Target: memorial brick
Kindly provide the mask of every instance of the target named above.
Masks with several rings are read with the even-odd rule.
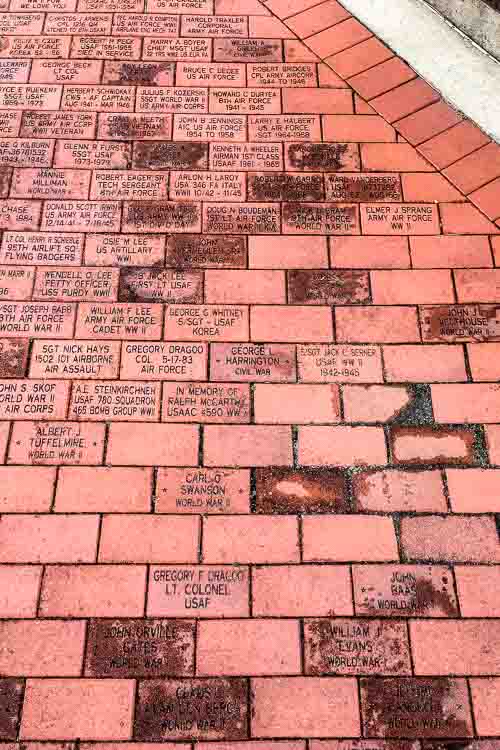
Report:
[[[128,378],[138,380],[169,380],[174,381],[207,380],[207,370],[208,348],[206,344],[185,342],[160,342],[156,343],[124,341],[122,347],[121,367],[120,374],[121,378]]]
[[[160,408],[160,385],[156,383],[126,381],[122,380],[113,382],[91,380],[90,382],[77,380],[73,381],[69,411],[69,419],[88,421],[118,421],[157,422],[159,418]]]
[[[268,171],[280,171],[283,167],[282,143],[210,143],[210,170],[236,170],[253,171],[257,170]]]
[[[97,465],[102,462],[104,447],[104,425],[97,424],[70,422],[53,422],[49,421],[39,422],[19,422],[14,423],[7,462],[15,464],[42,465]]]
[[[203,282],[202,273],[198,271],[188,271],[166,269],[158,266],[149,268],[131,267],[122,268],[120,273],[119,300],[123,302],[131,301],[138,302],[198,303],[202,301],[203,295]]]
[[[208,236],[183,234],[170,236],[167,240],[166,247],[166,265],[175,267],[200,268],[220,267],[237,268],[246,266],[246,251],[245,238],[241,236],[213,235]]]
[[[194,674],[194,651],[195,623],[187,620],[142,619],[114,619],[110,620],[94,619],[90,620],[85,662],[85,675],[95,677],[147,677],[170,676],[188,676]]]
[[[248,307],[241,305],[184,305],[178,304],[165,307],[165,338],[177,341],[244,341],[248,339],[249,333],[249,320]]]
[[[250,471],[246,469],[239,469],[173,468],[159,468],[157,478],[157,496],[155,508],[157,512],[166,513],[199,513],[208,514],[221,513],[225,514],[242,513],[248,513],[250,508]]]
[[[0,306],[0,335],[11,337],[24,336],[47,339],[56,338],[66,338],[71,337],[73,333],[76,310],[76,306],[71,303],[43,302],[2,302]]]
[[[41,265],[45,266],[62,265],[81,265],[83,245],[83,235],[74,233],[62,233],[16,232],[5,232],[2,238],[2,243],[0,253],[0,262],[12,265]]]
[[[294,382],[296,378],[295,346],[283,344],[255,344],[251,343],[237,344],[221,344],[211,344],[211,377],[219,381],[262,382]]]
[[[30,377],[61,379],[77,378],[82,379],[112,379],[118,377],[120,352],[120,342],[82,341],[60,340],[34,341],[30,365]]]
[[[372,383],[383,382],[381,352],[379,346],[340,344],[298,344],[297,349],[297,356],[299,376],[299,380],[306,382],[348,382]]]
[[[78,313],[76,325],[76,338],[107,339],[136,339],[155,340],[161,338],[162,322],[162,312],[161,305],[155,304],[120,303],[109,304],[81,303],[78,308]]]
[[[83,169],[125,169],[129,167],[131,162],[131,144],[100,141],[58,140],[56,146],[54,157],[54,167],[65,167]]]
[[[150,266],[163,263],[165,252],[165,239],[159,235],[150,235],[100,234],[93,235],[89,233],[86,238],[85,253],[85,262],[90,265],[119,266]]]
[[[163,390],[162,415],[162,422],[181,422],[238,424],[250,422],[250,393],[249,386],[241,384],[207,383],[164,383]]]
[[[183,617],[193,616],[200,617],[247,617],[249,612],[248,594],[249,580],[249,572],[247,566],[186,565],[182,566],[151,566],[149,574],[147,615],[152,616]]]

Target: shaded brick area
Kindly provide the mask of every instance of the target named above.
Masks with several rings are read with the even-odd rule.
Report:
[[[443,101],[440,95],[334,0],[7,0],[0,7],[0,733],[6,750],[109,750],[153,747],[232,750],[498,750],[500,733],[500,553],[498,518],[500,511],[500,147]]]

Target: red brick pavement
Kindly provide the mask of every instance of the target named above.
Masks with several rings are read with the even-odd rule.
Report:
[[[0,737],[2,750],[148,750],[191,750],[318,750],[498,750],[500,746],[500,546],[495,514],[500,513],[500,147],[443,101],[442,97],[335,0],[4,0],[0,14],[1,243],[0,264]]]

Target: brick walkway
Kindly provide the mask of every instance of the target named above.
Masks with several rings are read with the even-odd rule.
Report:
[[[127,0],[2,0],[0,70],[0,229],[0,452],[0,737],[6,750],[119,750],[118,741],[179,743],[178,750],[200,742],[199,750],[306,750],[363,750],[499,750],[500,739],[500,547],[495,513],[500,511],[500,187],[500,149],[333,0]]]

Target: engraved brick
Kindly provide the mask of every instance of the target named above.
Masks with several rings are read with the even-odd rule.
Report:
[[[248,591],[249,583],[249,575],[247,566],[225,566],[215,565],[205,566],[186,565],[182,566],[151,566],[149,576],[147,616],[187,617],[194,614],[198,617],[246,617],[249,613]]]
[[[30,231],[38,229],[41,211],[41,202],[32,200],[4,199],[0,216],[0,229],[19,231]]]
[[[280,209],[277,204],[267,203],[251,203],[239,204],[217,203],[209,204],[205,203],[203,207],[203,227],[205,232],[210,233],[270,234],[280,234]]]
[[[246,115],[240,115],[209,114],[201,115],[175,114],[174,119],[174,126],[173,137],[175,141],[183,140],[192,141],[227,141],[242,142],[246,141]]]
[[[172,305],[165,308],[165,338],[176,341],[244,341],[248,339],[248,307],[240,305]]]
[[[66,303],[64,304],[52,302],[31,302],[29,303],[0,303],[0,334],[10,337],[23,336],[33,336],[40,339],[55,338],[68,338],[73,332],[76,309],[74,305]]]
[[[210,384],[198,383],[187,383],[183,384],[165,383],[163,387],[162,416],[162,422],[229,423],[246,423],[250,421],[250,391],[248,385],[240,384],[227,384],[210,382]]]
[[[139,266],[150,266],[158,263],[163,264],[165,249],[165,238],[159,236],[112,234],[100,234],[94,235],[88,234],[86,239],[85,252],[85,260],[87,264],[96,265]]]
[[[290,170],[331,172],[359,170],[359,155],[357,145],[346,143],[298,143],[285,144],[285,169]],[[346,197],[346,201],[353,199]],[[330,198],[331,201],[337,198]]]
[[[246,190],[245,177],[243,172],[182,172],[172,171],[170,177],[170,198],[174,200],[193,199],[208,201],[218,201],[226,199],[233,201],[244,201]]]
[[[11,111],[4,111],[0,111],[0,155],[7,145],[8,148],[8,142],[1,139],[8,138],[15,138],[19,133],[22,114],[21,112]],[[1,161],[1,155],[0,157],[0,163]]]
[[[299,372],[299,380],[306,382],[383,382],[380,347],[375,346],[361,345],[355,346],[348,344],[339,345],[299,344],[297,348],[297,357]]]
[[[11,380],[0,380],[0,419],[29,420],[64,419],[66,415],[69,395],[69,382],[55,382],[47,380]]]
[[[392,622],[388,620],[335,618],[337,619],[304,620],[305,673],[313,675],[332,674],[388,674],[411,675],[411,667],[407,629],[405,622]]]
[[[250,63],[247,68],[248,72],[248,80],[249,84],[254,84],[258,86],[283,87],[293,87],[316,86],[316,68],[315,64],[309,63],[283,63]]]
[[[368,275],[365,271],[330,271],[326,270],[316,271],[306,271],[296,270],[288,272],[288,293],[290,303],[303,304],[350,304],[368,302],[370,298]]]
[[[440,228],[437,210],[437,206],[433,204],[406,204],[393,205],[389,204],[361,205],[361,222],[363,233],[370,235],[433,235],[439,233]]]
[[[41,33],[44,20],[44,13],[26,13],[13,12],[9,13],[0,13],[0,34],[21,34],[31,34],[36,35]]]
[[[214,86],[222,84],[226,86],[246,86],[246,74],[245,65],[240,63],[194,63],[178,62],[176,69],[176,82],[177,86]]]
[[[34,58],[55,58],[68,57],[71,38],[70,36],[57,36],[51,37],[30,35],[28,36],[5,36],[1,37],[1,42],[0,57],[10,57],[17,58],[21,57]]]
[[[213,5],[213,0],[151,0],[147,8],[153,12],[163,12],[176,14],[191,13],[195,13],[201,15],[209,15],[212,13]]]
[[[9,166],[15,167],[20,165],[47,166],[52,162],[53,142],[46,140],[16,140],[10,139],[0,139],[0,163],[3,169]]]
[[[235,38],[248,36],[248,17],[241,15],[229,16],[219,15],[215,16],[203,15],[183,15],[181,25],[181,35],[189,37],[195,36],[210,37],[230,37]]]
[[[149,112],[153,113],[157,112],[178,113],[189,112],[202,113],[207,112],[208,104],[207,89],[199,88],[147,87],[139,86],[137,90],[136,108],[138,112]]]
[[[472,737],[472,723],[466,681],[462,679],[396,678],[372,678],[361,679],[361,703],[364,733],[373,737],[406,737],[411,738],[434,737]]]
[[[135,62],[126,61],[124,62],[119,62],[111,60],[105,60],[102,83],[109,85],[125,85],[130,86],[136,85],[141,87],[148,86],[171,86],[174,82],[174,77],[175,69],[173,63]],[[141,88],[141,102],[144,90]]]
[[[260,39],[252,38],[246,39],[236,38],[214,39],[214,60],[219,61],[229,61],[247,63],[276,61],[281,62],[282,58],[282,41],[278,39]]]
[[[171,680],[140,681],[138,691],[138,701],[134,727],[134,737],[138,740],[159,740],[196,738],[211,740],[221,739],[235,740],[247,737],[247,704],[248,684],[246,679],[201,679],[178,681]],[[214,716],[214,706],[218,707]]]
[[[248,135],[250,141],[264,142],[285,141],[321,141],[321,136],[320,120],[318,115],[271,115],[267,114],[257,115],[250,114],[248,125]],[[285,153],[287,148],[285,144]]]
[[[399,176],[398,174],[382,173],[372,173],[364,174],[360,173],[348,174],[343,173],[339,174],[325,174],[326,199],[336,201],[357,201],[361,202],[388,201],[401,201],[402,197]]]
[[[85,200],[88,196],[90,181],[90,173],[84,170],[58,169],[14,169],[10,196],[17,198],[79,199]]]
[[[338,234],[342,235],[359,234],[359,219],[357,205],[336,203],[283,203],[283,232],[287,234],[322,234],[333,235]]]
[[[157,479],[155,511],[162,513],[201,513],[205,514],[218,513],[230,514],[237,513],[248,513],[250,509],[250,471],[243,469],[232,470],[228,469],[185,468],[179,469],[158,469]]]
[[[127,421],[152,422],[158,421],[160,410],[160,385],[156,383],[122,381],[111,383],[92,380],[90,383],[76,380],[73,384],[69,409],[69,419],[92,421],[114,421],[118,420]]]
[[[90,621],[85,661],[85,675],[93,677],[146,677],[169,676],[188,676],[194,674],[194,645],[195,625],[193,621],[154,619],[134,619],[104,620],[94,619]]]
[[[104,37],[94,36],[82,36],[74,35],[72,44],[71,53],[71,58],[83,58],[113,60],[137,60],[140,58],[141,46],[141,39],[135,38]]]
[[[34,60],[32,65],[30,77],[30,82],[33,83],[55,84],[59,83],[66,84],[70,83],[81,84],[99,84],[102,71],[102,63],[95,60],[80,61],[80,60],[71,61],[67,60],[62,61],[48,60]]]
[[[57,140],[54,158],[54,167],[60,167],[64,166],[69,167],[91,169],[125,169],[130,166],[131,156],[131,144],[100,141]]]
[[[422,337],[424,341],[440,341],[450,343],[464,341],[480,342],[485,341],[500,341],[500,306],[479,304],[475,305],[422,306],[418,309],[422,328]]]
[[[185,169],[206,168],[208,164],[208,144],[186,143],[173,143],[159,140],[159,142],[137,142],[134,147],[133,166],[145,169]]]
[[[159,37],[153,38],[145,38],[143,46],[143,60],[157,60],[183,62],[201,62],[210,61],[211,57],[212,43],[212,39],[202,38],[179,38],[171,39]]]
[[[106,13],[48,13],[46,18],[44,30],[45,34],[88,34],[105,35],[110,34],[111,30],[112,16]]]
[[[18,422],[14,424],[9,450],[8,463],[17,464],[21,463],[43,465],[65,464],[88,465],[100,464],[102,460],[104,447],[104,425],[70,422],[47,422],[42,423],[30,422]]]
[[[179,17],[172,15],[150,14],[116,13],[114,16],[113,35],[138,36],[178,37]]]
[[[295,346],[285,344],[258,344],[254,343],[234,344],[219,344],[213,343],[211,347],[211,354],[210,369],[211,377],[221,381],[260,382],[292,382],[296,381]]]
[[[5,232],[2,239],[2,245],[0,253],[0,261],[12,266],[23,265],[42,265],[49,266],[62,264],[71,266],[72,265],[80,265],[83,247],[83,235],[71,233],[53,233]]]
[[[283,168],[282,143],[210,143],[210,170],[217,170],[231,169],[248,171],[253,170],[278,171]]]
[[[161,338],[162,320],[162,314],[161,305],[116,303],[116,304],[103,304],[83,303],[79,305],[76,330],[76,338],[83,338],[115,339],[132,338],[152,340]]]
[[[39,300],[70,301],[89,301],[112,300],[116,299],[118,283],[118,269],[94,268],[89,267],[72,269],[61,267],[46,268],[38,268],[32,297]]]
[[[166,245],[166,262],[168,266],[192,268],[229,267],[236,268],[246,266],[246,255],[245,238],[240,236],[214,235],[210,236],[182,234],[168,237]]]
[[[29,60],[18,60],[12,59],[10,60],[0,60],[0,82],[5,83],[26,83],[30,74],[29,67]],[[33,65],[36,64],[34,60]]]
[[[206,380],[208,348],[206,344],[196,343],[176,343],[166,342],[150,343],[137,341],[137,343],[131,342],[122,342],[121,376],[139,380],[161,380],[188,381],[193,379]]]
[[[458,610],[451,569],[444,566],[432,565],[423,566],[413,565],[367,565],[353,567],[353,576],[356,613],[362,615],[393,617],[409,616],[442,617],[453,617],[458,615]]]
[[[210,93],[209,102],[210,112],[228,114],[235,112],[246,114],[251,114],[257,112],[272,114],[281,113],[281,102],[280,93],[277,89],[241,88],[211,88]]]
[[[117,201],[102,202],[82,201],[49,201],[45,201],[42,223],[42,230],[58,229],[76,231],[103,232],[118,231],[120,226],[121,206]]]
[[[65,86],[61,104],[62,110],[73,110],[91,112],[111,111],[132,112],[134,108],[135,88],[130,86],[94,86],[90,87],[74,85],[75,86]]]
[[[269,201],[316,201],[324,199],[323,178],[322,174],[292,174],[288,173],[272,174],[265,173],[250,173],[248,177],[248,188],[250,200]]]
[[[91,199],[100,200],[107,199],[128,200],[141,200],[166,199],[168,191],[168,176],[164,173],[129,171],[104,171],[96,170],[93,174],[93,180],[90,195]]]
[[[201,219],[200,204],[195,202],[153,201],[130,202],[126,201],[123,207],[123,232],[141,232],[145,230],[152,232],[189,232],[201,230]]]
[[[0,299],[17,300],[27,300],[31,298],[34,278],[34,269],[29,267],[24,267],[18,266],[14,268],[7,266],[0,266]]]
[[[99,117],[98,128],[98,138],[106,140],[156,140],[160,141],[164,138],[170,138],[172,131],[172,115],[166,114],[155,114],[101,113]],[[151,168],[156,168],[149,164],[138,164],[134,158],[133,167],[147,166]],[[138,143],[135,148],[140,151],[149,144]]]
[[[90,112],[48,112],[26,111],[23,114],[21,129],[21,136],[27,138],[65,138],[76,139],[93,138],[94,136],[97,114]],[[37,148],[41,148],[42,140]],[[26,163],[18,166],[28,166]]]
[[[112,342],[60,340],[48,341],[34,341],[30,365],[30,377],[45,377],[66,379],[70,378],[101,379],[118,377],[120,344]]]

